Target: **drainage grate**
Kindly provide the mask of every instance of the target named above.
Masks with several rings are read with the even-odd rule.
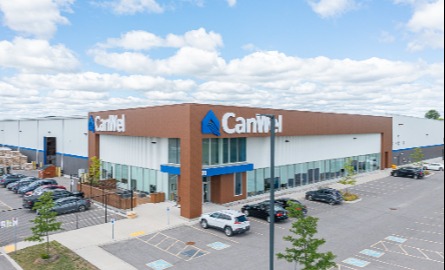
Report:
[[[159,260],[154,262],[146,264],[148,267],[154,270],[164,270],[173,267],[171,264],[163,260]]]

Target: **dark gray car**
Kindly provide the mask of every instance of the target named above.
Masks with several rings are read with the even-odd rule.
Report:
[[[306,193],[306,199],[310,201],[319,201],[328,203],[331,205],[339,204],[343,202],[343,197],[341,193],[337,190],[329,188],[325,188],[317,190],[313,191],[310,191]]]
[[[87,199],[76,197],[66,197],[68,198],[63,198],[59,199],[54,202],[55,204],[54,208],[52,210],[58,214],[58,215],[63,214],[74,212],[82,212],[88,210],[91,206],[91,201]]]

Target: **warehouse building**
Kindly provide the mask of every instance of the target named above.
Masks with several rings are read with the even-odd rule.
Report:
[[[410,154],[417,146],[422,148],[426,158],[443,156],[444,121],[438,121],[400,116],[387,117],[295,111],[195,104],[176,105],[95,112],[90,113],[88,117],[0,120],[0,145],[18,149],[33,161],[60,166],[67,175],[85,171],[88,167],[88,158],[95,156],[102,160],[102,178],[113,178],[118,180],[119,187],[152,193],[164,192],[168,200],[180,200],[182,216],[189,218],[199,217],[203,203],[210,202],[220,204],[242,200],[248,197],[266,193],[273,184],[279,189],[290,189],[325,181],[334,181],[342,176],[345,163],[351,162],[359,174],[391,167],[392,164],[408,163]],[[271,120],[263,114],[272,114],[276,116],[276,157],[275,180],[270,180],[270,134]]]

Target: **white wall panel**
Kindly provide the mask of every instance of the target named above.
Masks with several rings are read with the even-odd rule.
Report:
[[[58,151],[66,154],[85,157],[88,157],[88,123],[87,119],[68,119],[64,120],[63,127],[63,131],[64,135],[61,147]]]
[[[428,146],[439,145],[444,145],[444,121],[440,121],[421,118],[402,116],[393,116],[393,149],[396,150]]]
[[[111,135],[100,135],[100,159],[106,162],[121,164],[159,170],[161,165],[168,163],[168,139],[153,138],[145,137],[114,136]]]
[[[355,135],[303,136],[295,137],[276,137],[276,166],[295,164],[306,162],[349,157],[368,154],[381,153],[381,134],[357,134]],[[247,143],[247,156],[248,162],[255,164],[255,168],[264,168],[270,166],[270,138],[248,138]]]

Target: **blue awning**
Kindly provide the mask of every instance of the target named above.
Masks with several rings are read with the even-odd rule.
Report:
[[[202,175],[208,177],[222,175],[232,174],[237,173],[241,173],[254,170],[254,164],[248,163],[239,163],[235,164],[230,164],[214,166],[207,166],[202,169]],[[168,164],[164,165],[161,165],[161,172],[167,173],[175,175],[181,175],[180,165],[172,164]]]

